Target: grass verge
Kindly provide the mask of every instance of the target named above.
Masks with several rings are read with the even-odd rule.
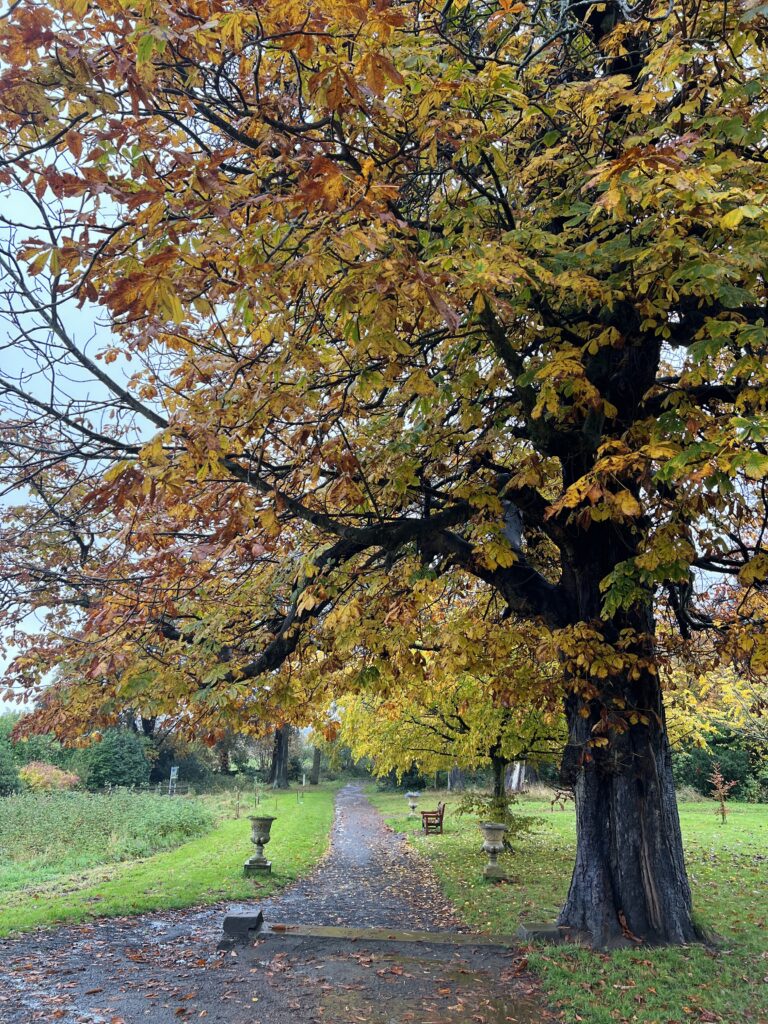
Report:
[[[0,913],[0,937],[46,925],[81,922],[96,917],[128,914],[264,896],[306,873],[326,851],[333,814],[334,788],[309,791],[300,805],[294,792],[270,795],[261,802],[260,813],[276,815],[268,852],[273,864],[273,874],[263,879],[246,879],[241,871],[244,860],[253,853],[246,807],[239,819],[233,819],[234,805],[231,798],[216,801],[216,810],[219,823],[212,831],[175,849],[140,860],[122,862],[59,877],[36,888],[26,888],[4,893]]]
[[[693,803],[679,807],[696,913],[700,921],[724,938],[717,950],[700,947],[622,950],[606,955],[575,947],[529,947],[529,968],[541,977],[545,995],[568,1024],[682,1024],[688,1022],[735,1024],[768,1024],[768,805],[731,804],[727,824],[720,825],[709,804]],[[444,836],[421,837],[413,820],[408,818],[403,795],[371,793],[372,800],[393,827],[408,834],[415,847],[429,858],[447,894],[468,923],[480,930],[498,934],[514,933],[521,922],[553,921],[567,891],[576,846],[573,807],[552,813],[547,802],[522,800],[519,813],[538,817],[536,832],[517,837],[515,851],[503,858],[514,881],[500,886],[485,882],[480,875],[484,859],[476,820],[451,814],[453,802],[449,797]],[[421,800],[423,810],[437,802],[437,795]]]

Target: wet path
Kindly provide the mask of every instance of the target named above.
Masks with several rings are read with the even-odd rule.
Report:
[[[251,946],[223,952],[216,949],[226,905],[99,921],[91,925],[62,927],[0,942],[0,1024],[36,1024],[41,1021],[68,1024],[164,1024],[201,1019],[219,1024],[457,1024],[475,1021],[479,1024],[530,1024],[548,1019],[533,996],[534,988],[517,951],[470,944],[466,935],[459,944],[381,942],[374,939],[322,938],[286,934],[265,936]],[[267,921],[294,924],[432,931],[460,931],[462,925],[442,896],[428,865],[408,848],[404,838],[389,830],[358,786],[348,786],[339,793],[330,851],[310,876],[261,904]]]
[[[309,877],[263,904],[265,919],[312,925],[340,925],[359,928],[378,927],[432,931],[462,928],[450,904],[443,897],[438,883],[427,864],[409,848],[405,836],[389,831],[359,785],[349,785],[338,793],[329,854]]]

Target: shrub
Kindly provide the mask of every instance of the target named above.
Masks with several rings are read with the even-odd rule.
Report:
[[[146,753],[145,740],[130,730],[111,729],[104,734],[101,740],[81,752],[79,760],[87,789],[95,790],[110,786],[131,787],[144,786],[149,783],[151,766]]]
[[[515,798],[510,796],[494,797],[486,793],[468,792],[462,796],[455,811],[459,815],[472,815],[477,817],[479,822],[494,822],[505,825],[507,829],[503,839],[506,850],[512,850],[514,840],[528,833],[536,831],[540,824],[540,819],[530,816],[517,814],[513,809]]]
[[[24,735],[17,738],[13,734],[13,730],[23,723],[25,716],[18,713],[7,713],[0,716],[0,745],[8,748],[16,765],[20,766],[34,762],[41,762],[69,772],[80,774],[77,770],[78,752],[63,746],[53,735],[49,733]]]
[[[16,792],[20,789],[20,784],[18,770],[11,750],[8,745],[0,741],[0,796],[5,796]]]
[[[64,790],[71,789],[80,783],[79,775],[61,770],[54,765],[38,761],[30,762],[19,769],[19,777],[26,786],[33,790]]]
[[[768,766],[759,766],[751,776],[741,785],[739,795],[742,800],[752,803],[763,803],[768,802]]]
[[[674,779],[678,787],[691,786],[704,795],[709,796],[711,792],[710,778],[716,762],[719,766],[724,777],[735,782],[733,797],[738,800],[754,798],[760,787],[755,787],[753,780],[756,776],[751,763],[750,750],[741,745],[738,737],[724,731],[714,735],[711,739],[709,748],[695,748],[673,753],[672,759]]]

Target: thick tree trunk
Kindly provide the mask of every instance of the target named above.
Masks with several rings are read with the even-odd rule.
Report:
[[[464,788],[464,780],[462,770],[457,766],[453,766],[448,773],[447,787],[450,792],[461,792]]]
[[[290,733],[290,725],[283,725],[275,730],[273,752],[270,772],[268,783],[273,789],[289,789],[288,774],[288,753]]]
[[[568,522],[563,566],[563,585],[574,634],[566,634],[563,660],[574,687],[565,701],[569,737],[563,761],[563,782],[575,788],[577,852],[569,893],[558,922],[600,948],[628,944],[680,944],[701,938],[692,920],[691,895],[685,868],[661,690],[655,668],[655,623],[652,596],[617,611],[607,622],[602,616],[603,598],[601,584],[618,565],[640,551],[641,535],[633,526],[591,521],[584,529],[579,518]],[[642,363],[631,362],[633,373],[623,378],[623,402],[648,386]],[[583,459],[576,450],[572,458],[563,460],[565,484],[571,483],[590,470],[593,454]]]
[[[319,785],[321,763],[321,751],[319,747],[314,747],[313,754],[313,760],[309,780],[311,785]]]
[[[660,688],[655,675],[646,672],[639,681],[624,680],[621,686],[612,687],[626,708],[624,725],[614,725],[605,732],[606,706],[610,706],[611,694],[585,704],[576,694],[567,700],[569,740],[563,765],[563,780],[574,785],[576,809],[577,855],[569,893],[558,923],[586,935],[592,944],[600,948],[642,942],[653,944],[677,944],[696,940],[699,936],[692,920],[691,896],[684,863],[682,844]],[[595,738],[605,736],[608,745],[593,746]]]

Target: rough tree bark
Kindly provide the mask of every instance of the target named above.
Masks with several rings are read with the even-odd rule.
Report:
[[[144,736],[150,738],[154,736],[157,723],[157,716],[147,717],[141,716],[141,731]]]
[[[288,774],[288,759],[290,732],[290,726],[286,724],[275,729],[273,752],[268,784],[274,789],[289,789]]]
[[[653,944],[686,943],[701,938],[692,918],[691,894],[686,873],[661,690],[654,666],[654,619],[650,595],[647,604],[618,615],[603,627],[605,639],[615,643],[622,630],[630,630],[639,638],[636,652],[652,666],[634,678],[626,674],[607,679],[598,698],[586,702],[576,693],[565,699],[569,737],[562,764],[562,781],[574,787],[576,809],[577,853],[569,893],[557,923],[583,933],[595,947],[605,947],[642,942]],[[599,582],[615,564],[627,557],[627,537],[615,539],[609,540],[604,531],[598,531],[578,571],[571,575],[574,621],[597,621],[601,600]],[[615,712],[620,724],[608,729],[606,746],[593,746],[593,739],[605,731],[606,716]]]
[[[600,717],[594,713],[582,718],[574,700],[568,700],[569,740],[566,777],[574,786],[577,822],[577,856],[568,896],[558,922],[590,935],[595,946],[608,946],[641,940],[654,944],[683,943],[699,938],[691,917],[691,897],[683,859],[682,843],[672,775],[669,745],[664,730],[660,688],[654,676],[648,675],[631,687],[638,706],[652,710],[648,726],[639,722],[614,739],[606,755],[597,752],[586,762],[581,753]]]
[[[461,792],[464,788],[464,780],[462,770],[457,766],[453,766],[448,773],[447,787],[450,792]]]

